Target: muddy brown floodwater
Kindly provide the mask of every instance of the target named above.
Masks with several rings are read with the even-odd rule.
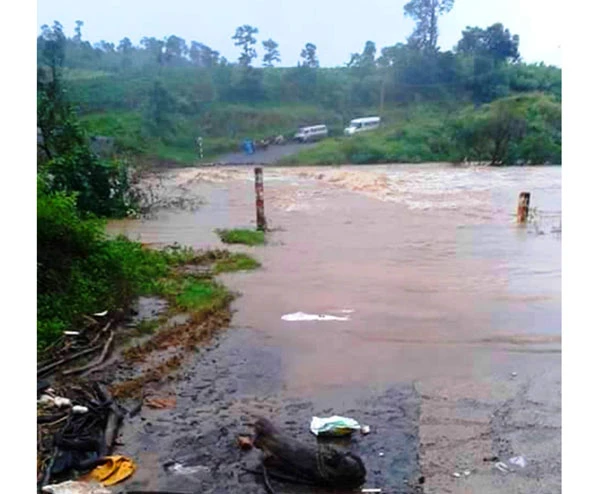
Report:
[[[354,437],[342,446],[355,450],[364,458],[368,473],[366,486],[390,492],[560,493],[561,475],[561,171],[559,167],[465,168],[439,164],[321,168],[264,168],[266,215],[272,229],[267,246],[249,249],[264,265],[259,271],[222,275],[225,285],[239,292],[232,325],[186,367],[183,379],[170,385],[178,406],[168,411],[145,410],[125,426],[122,450],[141,462],[134,484],[148,488],[165,487],[190,492],[263,492],[261,481],[239,467],[256,468],[257,455],[240,453],[232,441],[260,413],[307,441],[313,441],[308,428],[312,414],[345,414],[371,426],[372,434]],[[164,176],[165,193],[203,199],[203,205],[194,211],[162,210],[150,219],[112,222],[108,231],[160,246],[176,242],[198,248],[221,245],[213,229],[254,225],[253,169],[247,167],[175,170]],[[529,190],[536,220],[525,228],[515,224],[518,193]],[[281,316],[296,312],[337,315],[348,320],[320,321],[284,321]],[[311,492],[303,489],[277,484],[276,492]],[[525,459],[519,466],[508,461],[519,455]]]

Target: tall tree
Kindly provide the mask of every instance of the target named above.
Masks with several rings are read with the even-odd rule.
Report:
[[[306,43],[305,48],[303,48],[300,55],[303,61],[301,65],[305,67],[314,68],[319,67],[319,63],[316,54],[316,45],[310,43]]]
[[[156,39],[155,37],[143,37],[140,43],[150,55],[154,58],[157,63],[162,64],[164,59],[164,41]]]
[[[462,33],[462,37],[455,50],[459,53],[474,55],[487,56],[497,62],[502,61],[518,61],[520,57],[519,50],[519,35],[511,35],[510,31],[504,27],[501,23],[496,23],[484,30],[478,27],[468,27]]]
[[[114,43],[108,42],[104,40],[102,40],[95,46],[104,52],[109,53],[114,53],[115,51],[115,47]]]
[[[351,55],[351,59],[347,65],[348,67],[352,67],[368,69],[372,69],[375,65],[375,61],[376,47],[375,43],[371,41],[367,41],[363,50],[362,54],[355,53]]]
[[[118,46],[117,47],[117,51],[121,53],[126,54],[130,53],[133,49],[133,45],[131,41],[127,36],[120,41]]]
[[[55,21],[52,28],[46,25],[41,26],[42,33],[38,39],[38,45],[40,49],[40,65],[38,69],[37,86],[38,95],[37,120],[42,136],[42,147],[48,159],[52,159],[55,155],[57,146],[53,146],[56,135],[61,136],[55,130],[60,128],[60,124],[65,118],[67,107],[61,82],[61,73],[65,58],[67,39],[59,22]]]
[[[437,42],[439,33],[438,28],[438,17],[448,12],[453,8],[454,0],[412,0],[404,6],[405,16],[411,17],[416,23],[415,29],[408,39],[408,44],[420,50],[435,50],[437,47]]]
[[[188,49],[185,40],[181,38],[174,35],[172,35],[165,39],[165,59],[168,63],[179,60],[185,57],[188,53]]]
[[[242,47],[242,51],[238,59],[241,66],[248,67],[251,65],[252,61],[257,55],[256,51],[253,46],[256,44],[256,38],[253,36],[258,33],[258,29],[249,25],[244,25],[237,28],[235,33],[232,39],[235,40],[235,46],[239,46]]]
[[[273,67],[274,62],[281,62],[280,56],[280,52],[278,50],[278,45],[273,39],[268,39],[267,41],[263,41],[262,43],[265,50],[265,53],[263,57],[263,66],[268,67]]]
[[[80,20],[76,20],[75,25],[76,23],[75,31],[75,35],[73,39],[76,43],[80,43],[82,39],[82,36],[81,29],[84,24],[84,22]]]
[[[211,49],[211,48],[203,44],[196,41],[192,41],[189,52],[190,59],[194,65],[196,65],[207,68],[215,66],[219,63],[219,52]]]

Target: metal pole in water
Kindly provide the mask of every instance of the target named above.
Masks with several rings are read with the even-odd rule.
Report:
[[[521,192],[519,196],[517,214],[517,223],[526,223],[529,212],[530,198],[530,192]]]
[[[261,167],[256,167],[254,171],[255,171],[255,181],[256,203],[257,229],[261,231],[265,231],[267,227],[264,210],[264,199],[263,176],[263,171]]]

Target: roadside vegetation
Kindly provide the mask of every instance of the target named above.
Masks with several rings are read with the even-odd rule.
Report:
[[[213,279],[213,273],[256,268],[259,264],[248,256],[221,251],[198,252],[174,246],[160,251],[148,249],[124,237],[108,238],[105,233],[105,219],[123,217],[136,212],[139,207],[131,193],[131,170],[126,161],[100,158],[90,148],[88,137],[66,96],[63,79],[65,39],[60,29],[47,33],[40,48],[46,65],[38,72],[38,123],[41,133],[37,175],[37,331],[38,349],[42,350],[53,343],[67,330],[79,330],[83,325],[85,317],[98,312],[125,309],[138,295],[156,295],[166,298],[174,309],[188,311],[198,316],[225,309],[233,296]],[[182,271],[184,266],[204,266],[196,273]],[[150,333],[153,329],[150,325],[139,329]]]

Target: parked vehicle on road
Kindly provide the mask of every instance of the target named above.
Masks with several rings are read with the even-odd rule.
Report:
[[[326,125],[317,125],[315,126],[301,127],[298,131],[293,137],[294,141],[301,142],[305,143],[319,140],[328,137],[328,130]]]
[[[364,117],[351,120],[349,126],[344,130],[344,134],[349,136],[361,132],[377,129],[381,123],[381,117]]]

